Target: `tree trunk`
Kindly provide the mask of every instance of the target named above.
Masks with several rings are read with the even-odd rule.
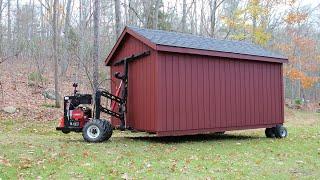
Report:
[[[46,35],[45,26],[44,22],[45,24],[44,19],[44,15],[43,6],[40,6],[40,14],[41,18],[40,19],[41,23],[40,21],[41,26],[41,30],[40,37],[41,35],[41,40],[45,40],[44,39]]]
[[[16,0],[16,12],[15,17],[16,15],[15,20],[15,31],[13,32],[17,33],[15,35],[15,40],[16,42],[14,43],[18,44],[16,46],[17,48],[19,44],[20,34],[20,29],[19,25],[20,21],[20,11],[19,0]]]
[[[197,1],[194,1],[194,21],[195,25],[194,30],[195,30],[195,34],[198,34],[198,27],[197,29],[198,25],[197,8]]]
[[[69,36],[70,22],[70,18],[71,4],[72,0],[68,0],[67,3],[66,10],[66,14],[64,28],[64,47],[65,45],[64,52],[63,60],[61,66],[62,66],[62,70],[61,74],[64,75],[67,70],[69,62],[69,55],[68,51],[69,43]]]
[[[152,1],[149,1],[143,0],[143,13],[142,15],[143,19],[142,17],[143,26],[146,28],[152,28],[152,23],[153,19],[151,15],[152,15],[152,5],[153,5]]]
[[[98,0],[94,0],[94,10],[93,14],[94,22],[94,33],[93,56],[93,79],[94,95],[98,88],[99,84],[98,83],[99,78],[98,80],[99,71],[98,67],[99,63],[99,27],[100,9],[100,1]],[[116,0],[118,1],[120,0]]]
[[[127,26],[129,23],[128,13],[129,7],[128,9],[128,4],[127,0],[124,0],[124,5],[125,3],[124,7],[125,15],[125,21],[124,21]]]
[[[153,29],[158,29],[158,20],[159,12],[160,0],[156,0],[155,5],[155,9],[153,21]]]
[[[193,10],[192,11],[190,14],[191,14],[190,19],[190,30],[193,35],[194,33],[195,25],[194,16],[195,18],[194,10]],[[194,5],[195,1],[194,3],[193,1],[191,6],[193,6],[193,9],[194,9]]]
[[[11,52],[11,42],[12,38],[11,34],[12,36],[11,31],[11,13],[10,15],[11,9],[11,0],[7,0],[7,30],[8,46],[8,51]]]
[[[291,93],[291,104],[294,104],[295,95],[294,90],[294,81],[292,80],[290,81]]]
[[[117,38],[120,36],[121,32],[121,19],[120,12],[121,14],[120,7],[120,0],[115,0],[115,22],[116,34]]]
[[[210,0],[210,15],[211,29],[210,36],[213,37],[215,36],[215,32],[216,20],[216,16],[217,4],[217,0]]]
[[[34,10],[35,9],[34,6],[35,8],[34,4],[34,0],[30,1],[32,0],[30,0],[29,5],[31,8],[32,6],[31,13],[31,20],[32,18],[31,22],[32,22],[30,26],[29,27],[29,31],[28,35],[29,39],[32,39],[34,34],[34,21],[35,17]]]
[[[203,35],[204,33],[204,16],[205,18],[204,13],[204,4],[203,0],[201,0],[201,7],[200,22],[200,28],[199,32],[200,30],[200,35]]]
[[[66,14],[64,28],[64,36],[65,42],[68,41],[68,37],[70,24],[70,18],[71,4],[72,0],[68,0],[66,8]]]
[[[182,24],[181,28],[182,32],[186,32],[186,24],[187,10],[187,5],[186,0],[183,0],[183,12],[182,19],[181,23],[182,21],[181,25]]]
[[[84,48],[83,49],[84,28],[85,24],[83,18],[83,0],[79,0],[79,17],[78,21],[80,29],[79,46],[77,51],[79,55],[79,58],[76,62],[76,68],[80,69],[83,60]],[[74,75],[75,76],[74,80],[75,82],[79,82],[79,73],[76,69]]]
[[[128,4],[129,8],[128,12],[129,20],[129,25],[135,24],[133,23],[134,21],[134,14],[131,9],[132,7],[132,0],[128,0]]]
[[[252,30],[251,41],[254,42],[255,42],[255,35],[257,26],[257,22],[258,14],[257,12],[253,11],[252,16]],[[254,9],[257,9],[259,6],[259,1],[252,1],[251,7],[252,5]]]
[[[54,0],[53,9],[53,49],[54,67],[54,75],[55,93],[56,98],[55,103],[55,105],[58,109],[60,106],[59,87],[58,70],[58,60],[57,43],[57,16],[58,0]]]
[[[0,0],[0,57],[4,56],[3,55],[2,38],[3,38],[2,25],[2,14],[3,0]]]

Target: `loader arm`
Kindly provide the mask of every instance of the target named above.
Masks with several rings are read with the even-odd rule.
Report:
[[[99,90],[96,92],[95,99],[95,111],[94,118],[96,119],[100,119],[100,116],[101,112],[107,113],[108,114],[119,119],[120,119],[121,123],[120,128],[122,130],[126,129],[126,121],[125,114],[127,111],[126,102],[127,104],[128,88],[128,73],[129,63],[142,58],[146,56],[150,55],[150,51],[144,51],[146,52],[139,53],[122,59],[117,61],[112,65],[114,66],[118,66],[123,65],[124,69],[123,74],[122,74],[118,72],[114,75],[116,78],[121,80],[121,81],[119,88],[120,92],[121,90],[121,95],[119,98],[118,93],[115,95],[107,91],[103,90]],[[101,97],[105,97],[111,100],[112,102],[111,109],[106,108],[101,105]],[[114,104],[118,104],[119,108],[119,111],[117,112],[114,111]]]

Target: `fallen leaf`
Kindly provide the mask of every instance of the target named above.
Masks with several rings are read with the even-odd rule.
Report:
[[[31,159],[27,158],[21,158],[19,162],[19,167],[20,169],[24,169],[31,168],[32,167],[32,163]]]
[[[89,156],[89,152],[88,151],[84,151],[83,153],[83,157],[86,158]]]
[[[2,165],[10,167],[11,165],[9,161],[10,160],[5,159],[5,158],[0,156],[0,164],[2,164]]]

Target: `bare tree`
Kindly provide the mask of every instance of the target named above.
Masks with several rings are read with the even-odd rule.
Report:
[[[204,23],[205,19],[204,21],[205,16],[204,11],[204,0],[201,0],[201,6],[200,21],[200,35],[203,35],[204,33]]]
[[[121,17],[120,12],[121,14],[120,7],[120,0],[115,0],[115,22],[116,36],[119,37],[121,33]]]
[[[8,44],[9,48],[8,46],[8,51],[12,50],[11,49],[10,45],[11,46],[12,35],[11,37],[12,34],[10,33],[12,33],[11,30],[11,13],[10,15],[11,9],[11,0],[8,0],[7,3],[7,32]]]
[[[98,88],[99,84],[99,78],[98,80],[99,74],[99,36],[99,28],[100,10],[100,1],[98,0],[94,0],[94,14],[93,12],[94,20],[94,34],[93,53],[93,80],[94,94]]]
[[[2,39],[3,38],[2,25],[2,19],[3,5],[3,0],[0,0],[0,58],[3,54]]]
[[[193,14],[194,18],[194,30],[195,32],[193,33],[197,34],[198,33],[198,29],[197,28],[198,24],[197,9],[197,1],[194,1],[194,10]]]
[[[19,48],[19,47],[21,43],[20,44],[22,37],[21,39],[20,24],[21,19],[20,10],[20,6],[19,2],[21,1],[17,0],[16,1],[16,6],[15,21],[15,25],[14,29],[15,37],[13,38],[15,42],[14,41],[15,47],[12,48],[14,49]]]
[[[60,73],[64,74],[67,70],[69,62],[69,52],[68,54],[69,38],[68,40],[69,36],[70,22],[71,4],[72,0],[68,0],[67,2],[66,11],[65,21],[64,28],[64,45],[68,48],[64,48],[63,54],[64,54],[63,58],[62,67],[62,72]]]
[[[53,9],[53,17],[52,21],[53,27],[53,49],[54,67],[54,75],[55,93],[55,105],[58,109],[60,106],[59,89],[58,69],[58,60],[57,43],[57,22],[58,0],[54,0]]]
[[[186,0],[183,0],[183,11],[181,25],[182,23],[181,28],[184,33],[186,30],[186,24],[187,10],[187,4]]]
[[[157,16],[159,16],[159,12],[160,0],[156,0],[155,5],[155,9],[153,21],[153,29],[158,29],[158,21],[159,17]]]
[[[221,1],[215,0],[210,0],[210,19],[211,25],[210,32],[210,36],[213,37],[215,36],[216,26],[216,17],[217,11],[219,7],[224,1],[225,0],[219,0]]]

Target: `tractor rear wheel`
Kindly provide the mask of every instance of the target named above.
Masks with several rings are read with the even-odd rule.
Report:
[[[93,119],[88,122],[85,125],[82,131],[83,138],[88,142],[99,143],[97,142],[102,142],[109,139],[112,135],[112,126],[110,122],[106,120],[97,119]]]

